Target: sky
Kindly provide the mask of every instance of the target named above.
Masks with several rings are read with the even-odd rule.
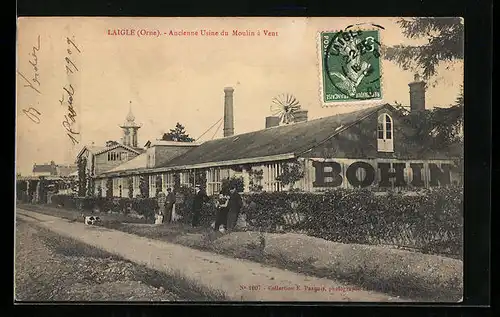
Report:
[[[71,164],[85,144],[103,145],[108,140],[120,140],[122,132],[118,125],[123,123],[131,105],[137,123],[143,124],[139,131],[139,145],[143,145],[149,140],[159,138],[178,122],[184,125],[190,136],[197,138],[223,116],[224,87],[234,87],[234,134],[264,129],[265,117],[271,115],[270,107],[273,98],[283,93],[294,94],[311,119],[357,110],[368,105],[356,103],[345,105],[324,106],[321,101],[320,87],[319,31],[337,31],[356,23],[375,23],[384,27],[380,34],[382,44],[389,46],[400,44],[418,44],[423,42],[411,41],[403,36],[395,18],[205,18],[61,18],[45,18],[19,18],[18,23],[17,47],[16,154],[16,172],[25,175],[31,174],[33,165],[54,161],[58,164]],[[444,64],[438,68],[437,85],[429,87],[426,93],[426,107],[448,106],[456,100],[463,78],[463,62]],[[382,59],[382,100],[375,103],[399,103],[409,105],[409,84],[413,79],[415,73],[403,70],[394,63]],[[139,30],[164,32],[177,31],[227,31],[229,36],[138,36]],[[222,127],[216,132],[216,126],[198,141],[222,137]],[[231,36],[232,30],[261,32],[261,36]],[[134,30],[134,35],[108,35],[115,30]],[[72,95],[73,121],[69,119],[68,99]],[[278,36],[263,36],[263,30],[277,32]],[[70,139],[71,130],[76,141]]]

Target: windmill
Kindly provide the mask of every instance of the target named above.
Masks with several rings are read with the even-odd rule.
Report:
[[[295,114],[302,108],[299,102],[293,95],[289,94],[281,94],[277,97],[273,98],[271,108],[272,115],[278,117],[280,120],[280,124],[287,124],[295,122]]]

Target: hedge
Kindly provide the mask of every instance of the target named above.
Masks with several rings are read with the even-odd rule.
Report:
[[[91,211],[98,210],[101,212],[114,212],[126,214],[134,211],[139,214],[143,215],[148,219],[153,219],[157,206],[156,200],[153,198],[137,198],[133,199],[127,198],[90,197],[81,197],[69,195],[53,195],[51,198],[51,204],[68,209],[74,209]]]
[[[245,212],[250,226],[261,231],[273,232],[279,229],[286,231],[302,231],[312,236],[343,243],[372,244],[388,244],[416,248],[423,252],[456,255],[462,255],[463,220],[462,197],[462,189],[458,187],[446,187],[433,190],[428,190],[418,195],[408,195],[404,193],[389,193],[385,195],[378,195],[368,190],[358,189],[341,189],[320,194],[291,192],[263,193],[245,196]]]
[[[243,195],[244,206],[241,212],[246,214],[249,230],[269,232],[286,231],[303,232],[311,236],[342,243],[371,244],[388,244],[415,248],[425,253],[434,253],[445,255],[461,256],[462,252],[463,225],[462,192],[461,187],[445,187],[431,190],[427,190],[420,194],[411,196],[404,193],[391,193],[380,195],[365,189],[342,189],[321,193],[285,192],[265,192]],[[92,209],[97,208],[102,211],[110,210],[125,213],[131,209],[151,220],[157,208],[156,198],[101,198],[93,197],[81,198],[63,195],[54,195],[51,202],[66,208]],[[191,189],[181,187],[178,191],[183,197],[183,202],[176,204],[175,210],[181,217],[180,222],[190,223],[192,218],[192,205],[193,193]],[[215,219],[216,212],[215,205],[210,201],[202,210],[200,217],[200,226],[209,226]]]

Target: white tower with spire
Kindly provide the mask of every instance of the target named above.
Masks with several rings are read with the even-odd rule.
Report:
[[[142,126],[136,123],[135,122],[135,117],[132,112],[131,100],[130,102],[129,100],[129,112],[124,123],[119,127],[123,129],[122,144],[135,148],[139,147],[138,146],[138,129]]]

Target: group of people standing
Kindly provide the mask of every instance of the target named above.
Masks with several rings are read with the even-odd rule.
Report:
[[[214,229],[219,231],[222,227],[226,230],[230,230],[235,227],[243,204],[241,197],[234,186],[228,189],[224,189],[220,192],[218,197],[215,202],[217,210],[216,219]],[[158,195],[158,206],[159,208],[158,215],[164,218],[159,223],[168,223],[172,222],[174,205],[176,201],[176,197],[171,188],[168,188],[166,196],[162,191]],[[192,204],[192,219],[191,223],[193,227],[198,227],[201,213],[204,203],[206,203],[210,200],[205,191],[200,188],[200,186],[195,186],[195,195]]]
[[[158,195],[158,216],[162,217],[164,219],[161,219],[160,223],[170,223],[173,219],[173,208],[176,200],[175,195],[172,191],[172,189],[168,187],[166,196],[162,191]]]
[[[234,186],[228,189],[224,189],[220,192],[218,197],[215,202],[217,210],[216,219],[214,227],[216,231],[224,228],[224,230],[232,230],[236,225],[239,214],[243,204],[241,197]],[[193,202],[193,211],[192,226],[194,227],[198,226],[203,203],[210,201],[207,195],[200,187],[196,187],[195,196]]]
[[[224,230],[232,230],[236,225],[240,211],[243,205],[241,196],[238,193],[235,187],[233,187],[228,190],[230,191],[224,190],[221,191],[215,203],[217,208],[217,212],[214,230],[220,230],[224,227]]]

